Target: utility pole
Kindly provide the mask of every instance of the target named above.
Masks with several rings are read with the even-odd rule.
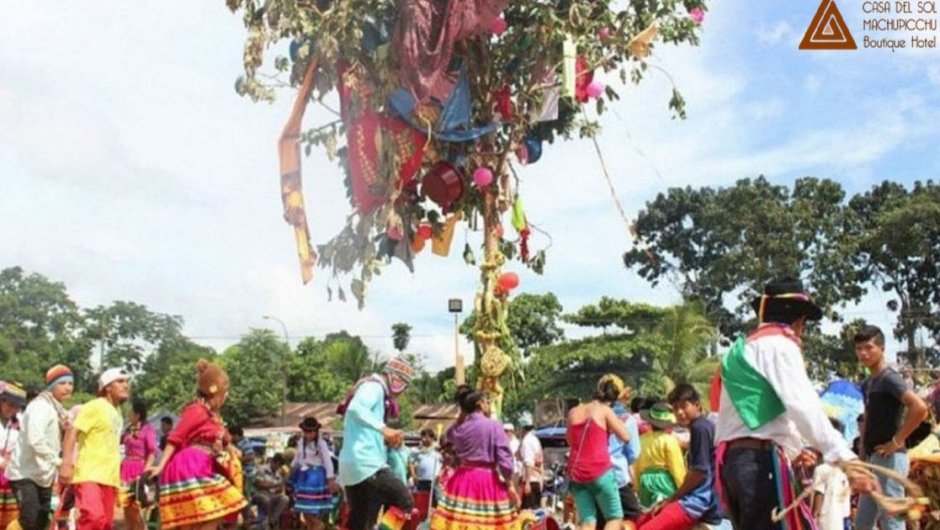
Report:
[[[459,351],[459,324],[458,317],[462,310],[462,299],[448,299],[448,311],[454,314],[455,360],[455,382],[457,386],[465,384],[465,375],[464,360]]]
[[[288,377],[287,354],[286,352],[282,358],[282,371],[283,369],[282,388],[281,420],[280,422],[282,427],[286,426],[286,411],[287,395]],[[287,348],[287,352],[290,352],[289,334],[285,323],[280,319],[274,316],[268,315],[263,315],[263,319],[275,321],[275,322],[279,323],[282,329],[284,340]]]

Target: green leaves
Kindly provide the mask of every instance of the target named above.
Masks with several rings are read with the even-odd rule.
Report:
[[[855,241],[852,235],[851,214],[843,202],[843,192],[838,183],[827,179],[806,178],[797,180],[792,189],[772,184],[762,177],[753,180],[744,179],[727,188],[672,188],[647,204],[636,220],[638,245],[624,254],[624,264],[655,285],[664,279],[674,283],[688,296],[702,300],[710,318],[718,324],[724,334],[733,335],[752,314],[748,301],[770,279],[785,276],[804,276],[820,304],[832,311],[841,303],[858,300],[864,291],[854,287],[861,277],[859,270],[853,266]],[[730,315],[725,307],[726,293],[736,293],[737,299],[731,307],[736,315]]]

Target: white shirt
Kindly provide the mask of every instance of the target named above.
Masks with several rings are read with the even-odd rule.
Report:
[[[19,420],[16,415],[5,425],[0,421],[0,476],[2,476],[4,470],[8,466],[19,435]]]
[[[333,467],[332,454],[326,441],[321,437],[314,443],[308,443],[302,438],[298,441],[296,453],[291,465],[292,468],[299,468],[303,470],[314,467],[324,467],[326,471],[326,475],[328,479],[333,478],[335,474]]]
[[[522,462],[525,467],[524,475],[527,482],[543,482],[543,476],[542,470],[543,462],[543,455],[541,443],[533,431],[529,431],[522,439],[520,447],[520,455]]]
[[[519,451],[521,444],[520,440],[516,436],[512,436],[509,440],[509,446],[513,456],[514,464],[514,476],[521,476],[522,470],[522,465],[519,456]]]
[[[844,519],[851,517],[851,492],[847,477],[839,468],[824,463],[817,466],[814,473],[815,492],[824,496],[817,522],[820,530],[844,530]]]
[[[778,333],[761,336],[746,343],[744,356],[749,365],[764,377],[774,389],[785,407],[785,413],[753,431],[745,425],[729,397],[725,388],[721,390],[720,409],[716,431],[716,442],[722,442],[747,437],[772,440],[783,448],[788,457],[794,458],[806,444],[814,447],[823,453],[825,460],[831,462],[849,460],[858,458],[850,449],[845,439],[832,426],[822,407],[821,402],[807,374],[800,346],[787,336]]]
[[[58,413],[55,407],[42,395],[32,400],[27,406],[23,415],[20,434],[12,454],[11,462],[7,470],[7,476],[10,481],[28,479],[42,487],[51,487],[61,460],[61,436]]]

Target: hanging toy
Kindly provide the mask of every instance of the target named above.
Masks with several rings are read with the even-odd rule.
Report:
[[[508,28],[508,23],[503,17],[497,17],[490,25],[490,32],[497,36],[499,36],[505,32]]]
[[[605,85],[601,82],[597,81],[593,81],[588,84],[585,90],[586,93],[589,98],[596,99],[603,95],[605,90]]]
[[[538,137],[530,136],[523,141],[516,150],[516,156],[522,166],[534,163],[538,161],[542,154],[542,142]]]
[[[403,237],[403,235],[400,228],[396,225],[392,225],[387,228],[386,234],[389,239],[396,241],[400,241]]]
[[[501,274],[499,278],[497,283],[498,287],[507,293],[512,290],[518,287],[520,281],[518,275],[514,272],[506,272]]]
[[[488,186],[493,182],[494,176],[492,170],[486,167],[481,166],[474,170],[472,177],[476,187],[481,188]]]
[[[417,234],[419,238],[423,240],[427,240],[433,237],[433,231],[431,226],[427,224],[421,224],[417,230]]]

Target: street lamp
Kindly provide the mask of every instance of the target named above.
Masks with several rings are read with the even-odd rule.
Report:
[[[465,384],[464,365],[464,360],[462,356],[459,352],[459,331],[458,316],[462,311],[462,300],[458,298],[453,298],[448,300],[448,311],[454,314],[455,351],[455,381],[458,386]]]
[[[281,423],[282,428],[286,425],[286,409],[287,395],[288,377],[287,354],[285,353],[282,363],[283,372],[282,389]],[[263,315],[262,319],[275,321],[280,324],[288,351],[290,351],[289,336],[286,324],[280,319],[276,317],[268,315]]]

